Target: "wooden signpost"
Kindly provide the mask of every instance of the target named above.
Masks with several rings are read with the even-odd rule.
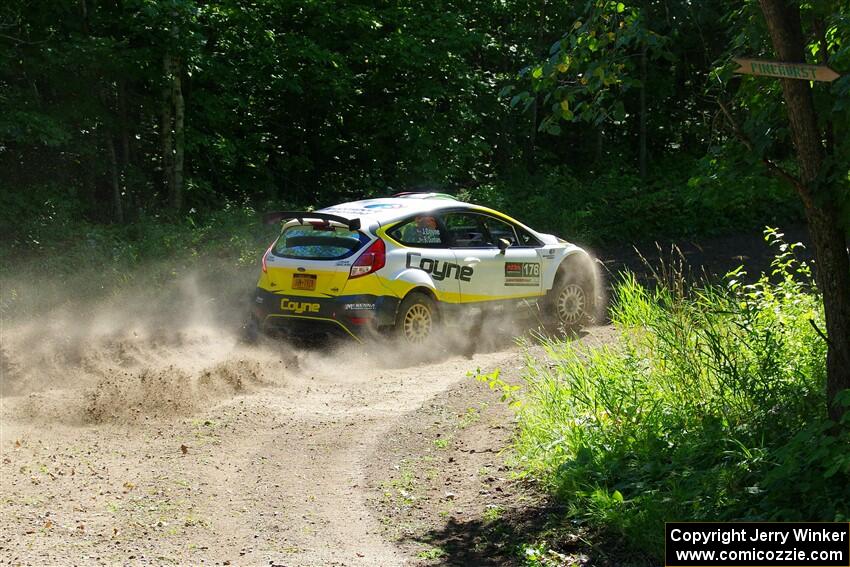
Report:
[[[840,77],[838,73],[826,66],[821,66],[750,59],[734,58],[733,61],[740,66],[733,73],[776,77],[802,80],[831,82]]]

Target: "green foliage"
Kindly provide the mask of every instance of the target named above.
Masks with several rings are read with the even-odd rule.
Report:
[[[847,520],[850,500],[850,412],[838,433],[824,415],[825,343],[813,327],[822,325],[822,307],[807,266],[796,261],[793,246],[782,242],[780,235],[771,230],[767,236],[779,250],[771,271],[753,284],[742,284],[740,270],[730,274],[727,284],[690,287],[684,282],[650,291],[628,276],[618,285],[611,316],[622,337],[616,346],[585,350],[556,340],[544,343],[553,361],[547,365],[528,358],[527,389],[517,442],[521,462],[528,473],[542,478],[568,504],[570,517],[624,538],[628,547],[659,555],[663,547],[663,521],[700,520]],[[845,394],[842,401],[850,408],[850,395]]]
[[[249,256],[255,259],[274,230],[259,223],[259,215],[253,208],[244,208],[226,204],[220,211],[202,216],[190,212],[180,223],[154,217],[141,219],[131,225],[96,225],[75,219],[65,210],[57,209],[50,200],[41,213],[31,222],[20,226],[20,232],[1,247],[0,252],[7,260],[14,256],[19,267],[30,258],[43,268],[62,275],[70,275],[82,269],[95,268],[128,270],[140,263],[168,259],[177,255],[195,257],[207,253],[226,255],[242,262]],[[62,254],[51,254],[56,250],[61,250]]]
[[[590,244],[649,241],[659,238],[672,238],[721,233],[732,230],[754,229],[763,225],[802,220],[801,209],[790,189],[764,174],[758,167],[745,169],[719,156],[700,160],[670,159],[660,164],[659,173],[646,183],[642,182],[636,172],[628,170],[609,170],[593,176],[576,174],[566,167],[552,168],[535,175],[519,172],[495,184],[482,186],[462,194],[464,198],[503,210],[536,229],[557,234],[568,239]]]
[[[530,567],[554,567],[571,563],[570,558],[549,548],[547,545],[542,543],[534,545],[525,545],[521,547],[520,556],[525,566]]]
[[[522,64],[515,43],[493,35],[501,19],[515,19],[513,37],[526,35],[532,20],[514,16],[520,5],[483,10],[474,2],[383,3],[264,0],[248,4],[231,0],[211,4],[187,0],[154,1],[134,0],[119,5],[60,2],[38,9],[18,3],[0,7],[0,18],[10,33],[0,38],[0,101],[6,110],[0,118],[0,184],[27,199],[29,188],[56,183],[71,190],[65,196],[91,219],[109,220],[113,175],[110,152],[114,149],[127,218],[154,214],[164,206],[162,124],[165,55],[176,56],[186,105],[186,209],[215,210],[223,199],[259,202],[272,199],[315,205],[317,193],[326,202],[384,192],[397,187],[470,182],[491,173],[495,147],[502,143],[509,110],[498,97],[500,82]]]
[[[124,221],[145,224],[161,215],[180,216],[168,207],[162,125],[169,75],[163,67],[164,56],[176,56],[185,104],[185,209],[207,214],[233,202],[248,206],[283,201],[301,208],[419,188],[448,190],[512,213],[529,224],[574,240],[592,243],[695,235],[800,219],[791,193],[763,175],[763,156],[793,169],[778,81],[730,75],[728,56],[764,51],[768,39],[755,3],[731,8],[718,0],[695,3],[633,3],[605,0],[556,4],[526,0],[484,4],[472,1],[383,3],[261,0],[253,3],[134,0],[120,4],[61,2],[38,8],[20,2],[0,5],[0,20],[6,23],[0,62],[0,236],[30,243],[32,226],[58,216],[102,223],[114,221],[116,178]],[[820,117],[832,123],[835,148],[824,179],[846,185],[850,76],[813,90]],[[850,57],[846,8],[820,1],[803,11],[812,59],[824,56],[813,25],[821,19],[829,64],[844,73]],[[730,106],[755,149],[744,153],[719,119],[715,96],[733,97]],[[639,180],[637,162],[645,145],[648,174]]]
[[[732,74],[731,57],[756,57],[771,60],[776,58],[758,3],[744,3],[722,17],[730,33],[729,45],[716,57],[711,74],[713,78],[706,85],[706,94],[712,98],[725,99],[744,139],[748,140],[746,146],[738,144],[738,151],[755,161],[769,160],[781,164],[790,175],[801,177],[805,166],[797,162],[780,81],[754,76]],[[822,150],[823,158],[817,180],[809,183],[809,188],[819,202],[833,202],[843,210],[843,224],[846,231],[850,225],[850,180],[847,175],[850,156],[850,84],[850,34],[848,22],[850,4],[828,0],[818,1],[799,5],[805,62],[814,65],[827,65],[842,76],[831,83],[816,81],[811,83],[811,99],[823,141]]]
[[[521,387],[518,385],[511,384],[503,380],[500,376],[500,370],[497,369],[490,373],[482,374],[479,368],[474,375],[477,381],[487,384],[490,390],[501,392],[500,400],[507,403],[512,406],[516,406],[520,404],[517,394]]]
[[[417,558],[419,559],[431,561],[440,559],[446,555],[446,552],[442,548],[436,547],[432,547],[425,550],[421,551],[417,554]]]
[[[645,49],[653,60],[670,56],[664,49],[665,39],[647,28],[645,24],[646,17],[641,10],[617,1],[603,0],[588,3],[561,39],[551,46],[548,59],[521,71],[521,76],[530,78],[533,91],[545,94],[543,105],[550,106],[538,129],[560,135],[561,129],[557,122],[578,120],[600,124],[604,122],[622,123],[627,117],[622,95],[640,83],[635,62],[629,55]],[[527,109],[536,100],[529,92],[524,91],[511,98],[511,104],[515,105],[522,101]]]

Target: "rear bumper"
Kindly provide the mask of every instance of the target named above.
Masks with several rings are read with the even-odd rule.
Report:
[[[328,298],[306,297],[289,294],[274,293],[257,287],[253,303],[252,314],[263,332],[281,331],[286,333],[298,335],[325,334],[341,334],[359,340],[367,333],[378,328],[393,325],[400,300],[392,296],[352,295]]]

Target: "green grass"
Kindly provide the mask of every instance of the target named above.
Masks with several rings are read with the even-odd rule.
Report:
[[[417,558],[425,560],[435,560],[445,556],[446,554],[444,550],[438,547],[433,547],[422,551],[417,554]]]
[[[382,484],[384,501],[398,506],[409,507],[419,498],[417,487],[417,478],[414,469],[417,463],[403,459],[399,465],[399,472],[398,476]]]
[[[624,543],[625,547],[659,558],[663,548],[663,522],[689,520],[802,520],[847,521],[850,514],[850,426],[831,436],[834,425],[825,418],[825,345],[811,323],[823,328],[822,306],[807,266],[796,261],[793,248],[772,232],[770,238],[780,250],[770,273],[751,286],[740,283],[741,272],[732,273],[724,285],[689,286],[683,281],[649,291],[627,275],[617,288],[611,318],[621,334],[618,344],[593,350],[558,341],[544,341],[550,360],[543,363],[529,358],[517,440],[519,464],[526,473],[539,478],[567,505],[572,520]]]
[[[496,505],[488,505],[482,515],[483,521],[491,523],[497,521],[502,518],[505,509],[500,506]]]

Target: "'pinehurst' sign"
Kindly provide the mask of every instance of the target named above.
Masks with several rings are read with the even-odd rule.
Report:
[[[738,58],[732,60],[739,66],[733,73],[777,77],[781,78],[831,82],[837,79],[840,75],[827,66],[820,66],[772,61],[757,60]]]

